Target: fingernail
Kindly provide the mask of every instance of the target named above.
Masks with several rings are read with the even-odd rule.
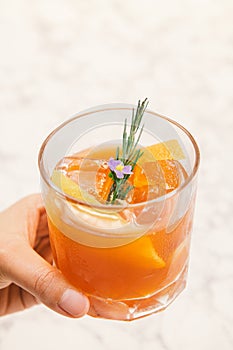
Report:
[[[80,293],[76,292],[76,291],[71,289],[67,289],[62,296],[59,302],[58,301],[58,305],[61,309],[74,317],[79,317],[87,313],[87,312],[89,308],[89,303],[87,298]]]

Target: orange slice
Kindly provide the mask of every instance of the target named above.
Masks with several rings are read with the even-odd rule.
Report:
[[[158,255],[154,248],[149,236],[143,236],[137,240],[126,245],[122,246],[118,249],[115,249],[114,254],[114,258],[118,258],[122,261],[125,261],[125,264],[135,265],[137,268],[156,269],[164,268],[166,264],[162,258]]]
[[[155,162],[146,162],[144,165],[145,170],[137,164],[134,169],[134,173],[129,177],[128,182],[134,186],[133,195],[130,201],[131,205],[132,204],[143,202],[148,199],[148,186],[160,186],[158,193],[158,195],[162,195],[171,191],[175,189],[179,186],[180,178],[178,170],[178,163],[173,160],[163,160]],[[107,200],[107,198],[113,183],[112,179],[108,177],[109,169],[105,169],[100,167],[96,175],[96,190],[99,195],[103,200]],[[151,173],[153,176],[153,180],[152,180]],[[157,176],[157,182],[155,181]]]
[[[77,199],[83,202],[85,202],[89,204],[99,204],[99,203],[95,198],[95,197],[91,195],[87,192],[83,190],[81,190],[77,183],[72,180],[68,177],[64,175],[61,171],[55,170],[54,169],[51,179],[56,186],[61,189],[64,193]]]
[[[134,186],[133,196],[131,201],[129,202],[134,203],[142,202],[147,200],[148,187],[148,183],[147,178],[144,172],[143,168],[138,165],[136,165],[134,169],[133,174],[129,177],[128,182],[130,184]],[[110,170],[109,172],[109,168],[99,167],[99,168],[96,174],[96,190],[98,194],[103,200],[107,200],[113,181],[109,176]]]
[[[173,139],[175,140],[171,140],[156,144],[147,147],[147,149],[153,156],[156,160],[180,160],[185,158],[185,156],[182,149],[177,140]]]
[[[102,166],[100,166],[96,174],[96,190],[99,196],[105,201],[107,201],[108,196],[112,185],[113,184],[113,180],[108,176],[110,172],[109,168],[106,168]]]
[[[179,185],[178,159],[184,159],[184,154],[177,140],[170,140],[165,142],[152,145],[146,148],[147,151],[139,163],[135,167],[133,173],[128,180],[129,183],[134,186],[132,197],[130,201],[132,204],[146,201],[148,196],[148,186],[161,186],[158,195],[164,194],[176,189]],[[103,200],[107,200],[107,198],[113,183],[112,179],[108,176],[110,172],[108,168],[100,167],[97,172],[96,177],[96,191]]]

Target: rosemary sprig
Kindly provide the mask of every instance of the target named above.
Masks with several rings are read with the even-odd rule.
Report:
[[[143,115],[149,103],[147,98],[141,103],[139,99],[137,107],[136,114],[133,108],[129,136],[127,130],[127,119],[125,119],[123,133],[122,142],[122,146],[121,157],[120,154],[120,149],[121,148],[117,147],[116,154],[116,160],[111,158],[108,163],[111,171],[109,174],[113,181],[108,197],[107,201],[112,204],[118,199],[125,199],[127,195],[133,188],[133,186],[126,183],[140,157],[143,155],[143,151],[137,148],[139,141],[143,131],[144,125],[141,128],[141,123]]]

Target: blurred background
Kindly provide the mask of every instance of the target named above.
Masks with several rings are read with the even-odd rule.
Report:
[[[198,141],[202,156],[199,180],[199,187],[191,254],[189,281],[186,291],[164,312],[129,324],[119,322],[99,320],[88,317],[78,320],[70,320],[56,314],[42,306],[0,319],[0,350],[71,348],[86,349],[183,350],[229,350],[233,348],[233,318],[232,314],[233,274],[232,236],[233,222],[232,210],[233,206],[232,190],[233,104],[233,4],[232,0],[175,0],[171,1],[139,0],[42,0],[38,1],[22,0],[0,0],[0,189],[0,211],[26,194],[39,191],[39,174],[37,166],[37,157],[40,145],[49,132],[76,112],[95,105],[114,102],[136,103],[139,98],[149,97],[150,109],[171,117],[186,127]]]

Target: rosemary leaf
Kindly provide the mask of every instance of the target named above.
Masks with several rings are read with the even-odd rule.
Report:
[[[143,155],[143,151],[137,148],[140,138],[141,138],[144,126],[140,127],[143,116],[148,104],[147,98],[142,102],[139,100],[137,105],[136,112],[133,108],[132,112],[131,123],[129,132],[129,136],[127,133],[127,119],[125,119],[122,140],[122,147],[121,158],[120,155],[120,149],[121,148],[117,147],[116,154],[116,160],[121,162],[114,165],[114,159],[110,159],[109,163],[113,162],[111,165],[112,167],[116,166],[116,168],[111,168],[111,178],[113,179],[113,183],[110,190],[107,201],[113,203],[118,199],[125,199],[128,194],[134,187],[131,185],[127,186],[126,182],[139,159]],[[131,170],[121,170],[127,167],[131,166]],[[139,128],[141,130],[137,136]]]

